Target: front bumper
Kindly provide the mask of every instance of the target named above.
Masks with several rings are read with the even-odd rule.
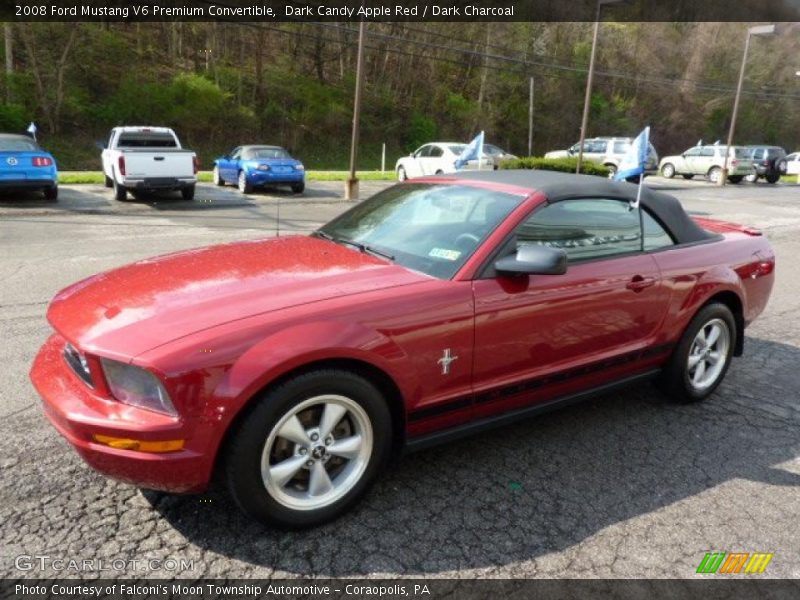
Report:
[[[100,396],[73,373],[63,358],[64,339],[56,334],[50,337],[36,356],[31,372],[31,379],[42,399],[45,414],[53,425],[91,467],[110,477],[142,487],[177,493],[202,491],[208,484],[213,467],[213,458],[206,449],[211,446],[185,421],[123,404]],[[93,441],[93,435],[101,435],[150,441],[185,439],[186,443],[182,450],[159,454],[113,448]]]
[[[298,183],[304,181],[305,172],[295,169],[284,171],[277,171],[272,169],[268,171],[250,170],[247,174],[248,182],[255,186],[286,183]]]

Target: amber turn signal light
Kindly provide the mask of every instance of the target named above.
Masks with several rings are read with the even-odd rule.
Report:
[[[101,435],[95,434],[92,439],[96,442],[117,449],[122,449],[153,453],[163,453],[177,451],[183,448],[185,440],[145,441]]]

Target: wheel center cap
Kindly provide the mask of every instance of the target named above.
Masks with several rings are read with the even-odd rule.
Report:
[[[311,456],[315,459],[320,460],[326,456],[326,450],[324,446],[320,445],[313,448],[311,452]]]

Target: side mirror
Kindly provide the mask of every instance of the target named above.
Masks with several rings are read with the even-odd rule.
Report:
[[[497,272],[507,274],[531,274],[554,275],[564,274],[567,269],[567,256],[565,250],[534,244],[528,244],[519,247],[516,253],[497,260],[494,265]]]
[[[97,148],[101,150],[105,150],[107,147],[106,143],[98,140],[94,143]]]

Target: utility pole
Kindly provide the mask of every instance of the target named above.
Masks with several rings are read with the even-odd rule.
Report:
[[[358,47],[357,53],[356,76],[353,116],[350,162],[350,173],[345,188],[345,200],[357,200],[359,196],[359,182],[356,176],[357,160],[358,156],[359,122],[361,106],[361,94],[363,83],[363,62],[365,27],[365,23],[362,19],[359,24]]]
[[[6,92],[6,98],[7,102],[12,102],[11,77],[13,73],[13,32],[11,23],[5,22],[3,25],[4,38],[5,58]]]
[[[528,151],[527,155],[532,156],[533,127],[534,105],[534,79],[531,75],[529,82],[529,116],[528,139]]]

